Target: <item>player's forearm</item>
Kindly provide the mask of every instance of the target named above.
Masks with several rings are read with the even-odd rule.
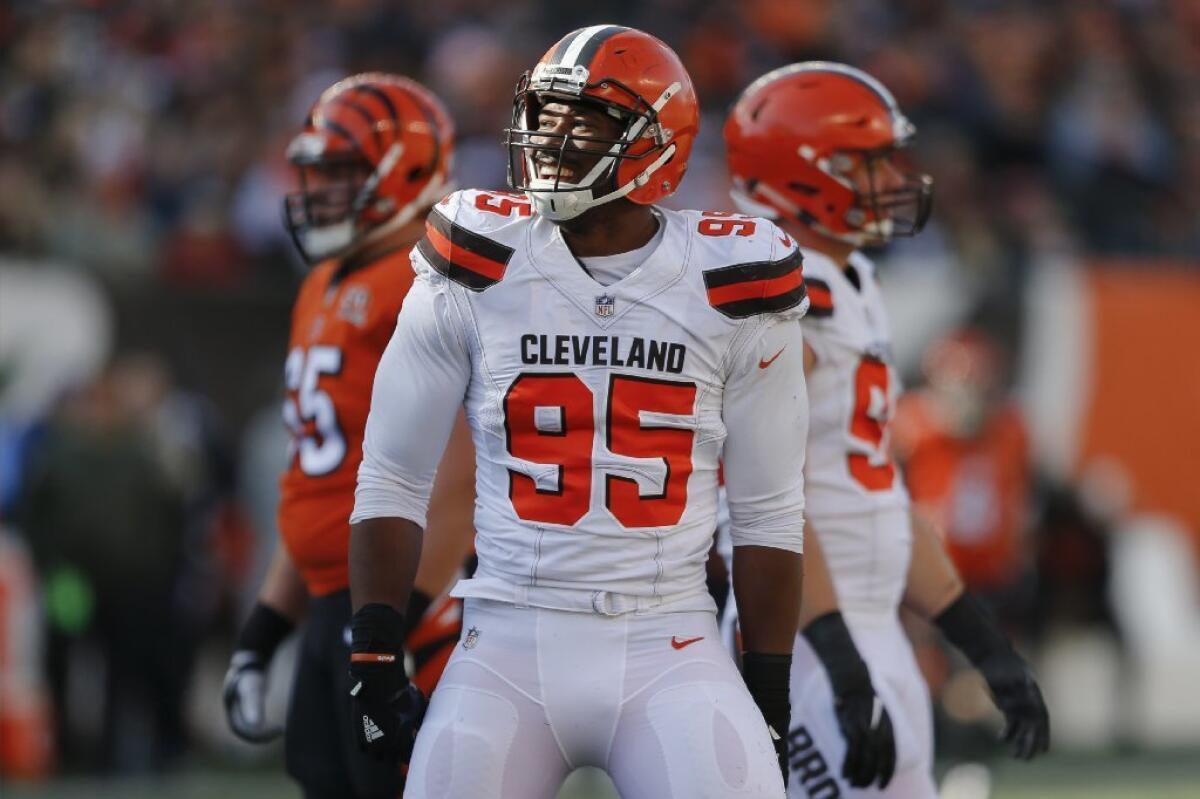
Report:
[[[805,541],[804,574],[799,624],[802,629],[815,619],[838,610],[839,606],[835,588],[820,542],[819,533],[809,524],[806,529]]]
[[[349,553],[349,569],[352,606],[357,609],[369,604],[389,605],[401,614],[405,611],[420,558],[422,542],[422,531],[418,525],[407,519],[384,517],[364,520],[351,525]]]
[[[743,648],[747,653],[791,655],[799,624],[804,567],[802,554],[773,548],[747,545],[735,547],[733,559],[733,585],[738,606]]]
[[[914,510],[911,515],[912,533],[912,552],[903,601],[905,606],[927,619],[933,620],[963,594],[964,586],[958,572],[945,550],[933,524],[923,513]]]
[[[292,561],[285,546],[281,542],[277,547],[258,595],[258,601],[279,613],[294,624],[300,621],[306,609],[308,594],[302,578]]]
[[[460,413],[438,468],[430,500],[420,562],[413,586],[429,598],[437,597],[445,590],[457,574],[471,548],[474,538],[474,490],[475,462],[470,430],[462,413]]]

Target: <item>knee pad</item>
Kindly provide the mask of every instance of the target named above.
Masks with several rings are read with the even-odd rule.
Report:
[[[420,799],[481,799],[501,796],[509,757],[519,724],[519,714],[514,704],[507,698],[488,691],[443,683],[438,689],[416,740],[405,796]]]
[[[723,799],[727,797],[779,797],[783,790],[773,748],[763,718],[744,689],[728,682],[692,682],[674,685],[656,691],[646,702],[645,713],[664,756],[672,796]]]

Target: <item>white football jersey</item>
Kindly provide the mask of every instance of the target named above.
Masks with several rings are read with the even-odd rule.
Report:
[[[887,508],[907,507],[909,499],[900,470],[890,457],[889,427],[901,387],[892,357],[890,325],[876,279],[874,265],[862,253],[854,252],[847,261],[857,276],[857,284],[833,261],[819,252],[803,249],[805,279],[811,306],[802,323],[805,341],[817,355],[815,367],[808,375],[810,422],[805,478],[808,516],[815,518],[837,514],[860,513]]]
[[[801,551],[804,440],[808,429],[799,319],[807,305],[798,248],[769,221],[736,215],[659,210],[663,240],[642,265],[611,286],[594,282],[567,247],[557,224],[534,214],[525,198],[504,193],[461,191],[436,206],[412,258],[418,276],[377,373],[353,520],[396,515],[423,524],[431,473],[427,451],[437,456],[458,402],[464,402],[477,454],[476,547],[479,565],[475,578],[459,586],[458,595],[505,599],[497,585],[604,592],[633,597],[704,597],[704,565],[716,525],[718,464],[723,456],[734,542]],[[538,605],[535,593],[517,593]]]

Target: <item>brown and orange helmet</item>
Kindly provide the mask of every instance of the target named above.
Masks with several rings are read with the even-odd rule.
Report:
[[[509,151],[509,183],[514,190],[526,193],[540,214],[555,220],[570,219],[596,206],[624,197],[638,204],[652,204],[674,193],[683,177],[699,124],[699,108],[691,79],[676,54],[664,43],[643,31],[615,25],[596,25],[571,32],[549,49],[532,71],[523,76],[516,90],[511,126],[506,129],[505,142]],[[539,132],[537,122],[540,106],[553,100],[591,105],[621,121],[623,131],[613,139]],[[607,148],[584,178],[569,184],[559,177],[539,179],[534,157],[539,153],[556,153],[560,167],[566,149],[578,146]]]
[[[286,157],[297,170],[301,189],[285,197],[284,221],[305,261],[312,263],[351,252],[362,243],[400,228],[448,193],[454,143],[453,123],[441,102],[420,84],[405,77],[382,73],[366,73],[349,77],[328,88],[313,105],[302,131],[290,142]]]
[[[895,236],[913,235],[923,227],[931,210],[933,181],[927,174],[908,174],[899,188],[884,190],[878,186],[878,160],[911,143],[916,129],[901,111],[892,94],[877,80],[859,69],[839,63],[812,61],[785,66],[763,75],[745,90],[730,113],[724,131],[735,204],[748,213],[796,220],[820,233],[858,246],[881,243]],[[864,194],[844,176],[855,158],[865,159],[872,187]]]

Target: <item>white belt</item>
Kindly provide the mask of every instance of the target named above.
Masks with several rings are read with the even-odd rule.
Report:
[[[461,579],[450,592],[451,596],[462,598],[477,598],[509,603],[517,607],[532,607],[575,612],[588,612],[606,616],[617,616],[629,613],[641,614],[656,609],[666,612],[694,611],[698,610],[715,611],[715,603],[705,589],[649,596],[631,595],[605,591],[537,586],[514,585],[496,578],[477,578]]]

